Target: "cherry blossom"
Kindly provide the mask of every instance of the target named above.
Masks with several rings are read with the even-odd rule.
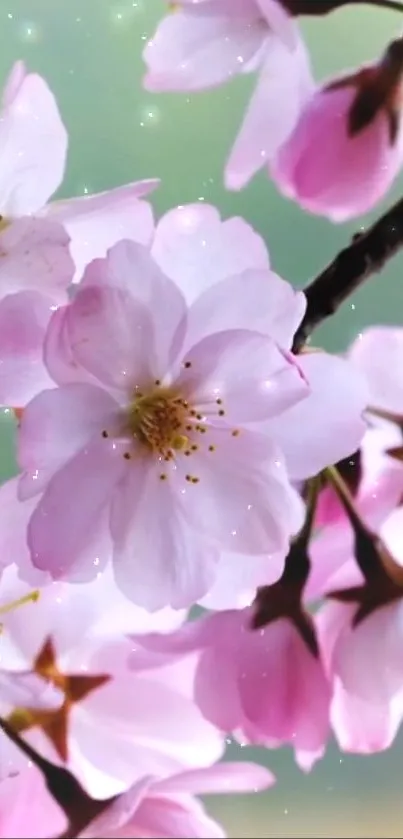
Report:
[[[156,91],[179,90],[199,90],[227,82],[235,75],[259,71],[257,85],[227,163],[225,177],[227,188],[241,189],[261,167],[265,165],[292,131],[304,103],[310,94],[313,86],[308,55],[295,23],[277,0],[213,0],[209,2],[193,3],[185,0],[163,19],[143,53],[147,69],[144,81],[146,89]]]
[[[330,689],[320,658],[314,656],[292,622],[287,619],[276,620],[258,631],[252,628],[253,609],[247,608],[207,616],[194,623],[187,624],[171,635],[144,635],[139,644],[168,658],[199,651],[195,698],[203,714],[223,732],[232,733],[242,742],[276,747],[289,743],[295,750],[297,762],[303,769],[310,769],[314,762],[323,755],[329,732],[329,715]],[[131,664],[136,667],[135,655]]]
[[[23,672],[62,692],[64,702],[42,703],[18,705],[9,701],[12,696],[0,693],[0,711],[10,725],[40,753],[56,764],[67,766],[91,796],[103,799],[124,791],[143,776],[156,775],[162,778],[188,768],[205,766],[219,758],[223,748],[223,740],[213,726],[204,720],[193,701],[194,664],[189,661],[160,670],[150,654],[139,652],[136,672],[129,669],[128,660],[135,655],[132,644],[119,630],[136,631],[142,623],[142,613],[131,604],[126,604],[126,619],[119,618],[123,600],[106,579],[75,587],[59,583],[42,588],[35,604],[8,612],[4,617],[0,644],[3,672],[8,673]],[[27,760],[4,735],[0,741],[0,762],[3,774],[11,774],[26,765]],[[15,569],[9,568],[3,577],[2,596],[8,599],[25,588],[15,580]],[[155,628],[168,627],[167,618],[157,616]],[[170,626],[178,625],[175,616]]]
[[[157,181],[146,181],[117,188],[108,192],[47,205],[48,200],[61,183],[64,172],[67,148],[67,134],[59,113],[56,101],[47,84],[37,73],[27,73],[23,62],[16,62],[4,88],[0,120],[0,152],[2,159],[0,182],[0,249],[1,255],[0,336],[0,403],[20,408],[36,393],[51,384],[42,360],[43,337],[52,312],[57,305],[67,300],[67,289],[73,279],[79,279],[86,264],[94,257],[103,255],[108,247],[124,236],[129,236],[140,242],[149,243],[153,229],[153,217],[149,203],[139,200],[156,186]]]
[[[369,211],[383,198],[403,164],[403,135],[401,129],[400,97],[403,67],[401,42],[392,43],[382,61],[342,76],[319,87],[302,110],[297,124],[271,164],[270,171],[283,193],[311,212],[326,216],[334,222],[342,222]]]

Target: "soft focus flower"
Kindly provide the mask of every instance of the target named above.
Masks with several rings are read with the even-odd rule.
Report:
[[[19,734],[27,739],[35,749],[57,765],[64,762],[91,796],[103,799],[124,791],[143,777],[150,775],[163,778],[188,768],[206,766],[220,757],[224,740],[209,723],[203,719],[193,700],[194,664],[191,660],[160,669],[152,653],[139,652],[136,671],[130,671],[128,664],[129,655],[135,656],[133,643],[122,636],[121,629],[137,631],[143,616],[132,604],[126,604],[126,622],[118,622],[123,600],[114,594],[114,587],[101,579],[89,585],[77,586],[54,584],[42,589],[36,604],[11,611],[4,618],[0,644],[3,673],[28,672],[62,692],[64,703],[16,705],[0,692],[0,713]],[[2,774],[11,774],[25,766],[28,760],[3,735],[0,739],[0,764]],[[2,596],[10,600],[10,590],[16,589],[15,572],[9,568],[2,580]],[[156,616],[156,629],[168,625],[165,617]],[[130,622],[129,608],[134,617]]]
[[[144,779],[126,793],[121,796],[80,835],[83,839],[96,839],[101,836],[116,839],[123,837],[147,837],[151,839],[220,839],[226,835],[220,826],[208,816],[203,805],[193,796],[201,794],[229,794],[251,792],[257,792],[274,784],[274,778],[268,770],[255,764],[245,763],[224,763],[201,769],[189,770],[162,780],[150,777]]]
[[[238,74],[260,70],[257,86],[229,158],[226,169],[226,183],[229,188],[241,189],[259,169],[263,167],[290,133],[313,86],[307,52],[295,25],[278,0],[212,0],[208,2],[194,3],[186,0],[175,5],[175,10],[166,16],[147,45],[143,54],[147,67],[144,84],[147,89],[155,91],[178,90],[198,90],[225,83]]]
[[[184,626],[169,636],[147,635],[140,639],[141,645],[168,658],[198,652],[195,698],[204,716],[224,732],[233,734],[243,742],[276,747],[287,743],[294,748],[297,762],[307,771],[324,752],[329,732],[329,714],[330,690],[321,661],[311,653],[295,626],[287,619],[280,619],[259,630],[251,629],[252,609],[233,610],[205,617]],[[136,659],[134,655],[131,666],[136,667]]]
[[[403,62],[400,53],[396,59],[391,44],[383,61],[321,86],[306,104],[293,131],[271,163],[270,170],[276,183],[285,195],[296,200],[304,208],[313,213],[326,216],[334,222],[342,222],[369,211],[382,199],[400,170],[403,160],[403,135],[401,129],[401,109],[400,104]]]
[[[274,783],[274,776],[266,769],[250,762],[234,763],[229,762],[175,773],[165,779],[147,775],[109,804],[102,814],[89,823],[88,827],[79,834],[80,839],[123,839],[146,836],[150,839],[218,839],[225,836],[221,826],[209,817],[204,807],[194,796],[201,794],[230,794],[261,791]],[[55,803],[46,788],[40,772],[33,765],[15,776],[3,781],[0,787],[0,839],[30,839],[49,839],[64,832],[67,826],[66,819],[60,808]]]
[[[43,337],[53,309],[67,300],[66,290],[73,278],[79,279],[86,264],[95,257],[104,255],[108,247],[125,236],[146,244],[150,241],[153,230],[153,218],[150,206],[139,199],[155,188],[157,181],[146,181],[117,188],[108,192],[47,205],[48,200],[61,183],[64,172],[67,148],[67,135],[54,97],[44,80],[36,73],[27,73],[23,62],[16,62],[4,88],[0,120],[0,152],[2,163],[0,179],[0,251],[2,256],[0,278],[0,403],[20,408],[37,392],[51,384],[42,360]],[[28,219],[33,213],[41,217]]]

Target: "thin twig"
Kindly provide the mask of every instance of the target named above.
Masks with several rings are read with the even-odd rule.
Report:
[[[359,233],[354,236],[351,244],[342,250],[330,264],[304,289],[307,299],[307,309],[302,322],[295,335],[293,348],[294,352],[298,352],[315,329],[325,320],[336,312],[344,301],[372,275],[382,270],[388,260],[396,254],[403,245],[403,199],[401,199],[365,233]]]

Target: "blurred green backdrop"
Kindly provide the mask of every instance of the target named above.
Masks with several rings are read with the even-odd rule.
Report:
[[[158,214],[179,203],[202,200],[217,204],[224,214],[242,214],[267,240],[275,269],[294,284],[302,286],[350,239],[352,231],[369,224],[370,216],[353,225],[331,226],[329,222],[305,215],[278,195],[263,173],[246,190],[238,194],[225,193],[222,181],[223,165],[253,83],[251,78],[236,80],[225,88],[196,95],[151,95],[141,89],[142,66],[141,51],[164,10],[161,0],[0,0],[0,78],[4,78],[14,60],[24,57],[29,67],[44,74],[56,94],[71,137],[67,175],[60,196],[68,196],[105,189],[130,180],[159,176],[163,183],[152,199]],[[376,837],[403,836],[403,815],[401,738],[388,753],[366,759],[341,755],[334,745],[308,777],[296,770],[289,751],[269,752],[231,747],[232,755],[240,759],[253,756],[269,765],[278,776],[278,785],[265,795],[209,800],[210,810],[222,820],[231,836],[288,837],[327,836]],[[403,23],[397,14],[366,7],[339,11],[321,21],[307,21],[303,26],[318,78],[377,56]],[[316,337],[329,349],[342,349],[367,323],[403,321],[402,257],[395,258],[381,277],[371,280]],[[1,480],[14,472],[11,421],[4,415],[1,426]],[[399,182],[384,204],[390,204],[403,187]]]

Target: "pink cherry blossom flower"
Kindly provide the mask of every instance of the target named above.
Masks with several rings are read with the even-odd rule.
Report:
[[[205,794],[229,794],[261,791],[274,783],[274,778],[268,770],[255,764],[245,763],[224,763],[201,769],[189,770],[162,780],[154,778],[145,778],[126,793],[121,796],[99,817],[90,824],[80,835],[83,839],[96,839],[100,837],[115,839],[122,837],[141,837],[146,836],[152,839],[219,839],[226,835],[220,826],[208,816],[204,808],[194,795]]]
[[[114,572],[121,588],[138,603],[151,609],[168,604],[178,607],[188,606],[209,590],[218,549],[233,546],[248,554],[285,549],[289,538],[302,524],[302,502],[287,480],[281,453],[269,434],[261,433],[258,422],[281,412],[304,396],[308,387],[295,361],[268,336],[243,329],[229,329],[204,336],[208,322],[187,305],[177,286],[161,274],[144,248],[128,241],[116,245],[105,259],[91,265],[73,303],[65,309],[65,326],[72,356],[65,385],[62,366],[56,380],[60,387],[43,392],[26,407],[20,427],[19,454],[25,473],[20,480],[20,497],[41,494],[29,524],[28,539],[34,564],[56,577],[73,568],[107,509],[114,550]],[[53,376],[60,353],[52,355]],[[198,298],[199,310],[203,311],[203,298]],[[64,504],[61,493],[70,499]]]
[[[164,780],[150,776],[146,776],[112,802],[102,814],[91,822],[85,830],[79,834],[80,839],[139,837],[147,836],[151,839],[219,839],[226,836],[221,827],[208,816],[204,807],[194,796],[201,794],[229,794],[251,792],[255,793],[272,785],[275,779],[268,770],[255,764],[245,762],[217,764],[200,769],[193,769],[173,774]],[[40,772],[31,765],[18,775],[4,781],[0,788],[0,838],[5,839],[11,836],[15,839],[45,839],[62,834],[67,828],[66,817],[47,791]]]
[[[320,659],[313,655],[292,623],[287,619],[280,619],[259,630],[251,629],[252,610],[248,608],[217,613],[186,625],[170,635],[160,636],[156,634],[143,636],[139,645],[165,656],[168,660],[198,651],[199,657],[196,678],[195,698],[204,716],[225,733],[231,732],[244,743],[265,745],[271,748],[286,744],[294,748],[297,762],[304,770],[309,770],[315,761],[324,754],[329,731],[330,688]],[[136,667],[135,654],[131,666]]]
[[[301,107],[310,93],[313,85],[307,53],[296,26],[278,0],[212,0],[195,4],[186,0],[163,19],[143,53],[147,68],[144,84],[148,90],[198,90],[228,82],[233,76],[260,70],[257,86],[229,158],[226,169],[226,183],[229,188],[241,189],[258,170],[264,166],[291,132],[298,118]]]
[[[318,88],[303,108],[296,126],[270,165],[270,172],[277,185],[285,195],[297,201],[304,208],[315,214],[324,215],[334,222],[343,222],[371,210],[385,195],[403,164],[403,135],[400,124],[400,86],[403,69],[401,56],[396,72],[396,59],[386,56],[380,64],[365,68]]]
[[[318,617],[319,635],[328,678],[332,681],[331,724],[338,743],[344,751],[369,754],[387,749],[392,744],[403,718],[403,669],[401,655],[402,601],[395,601],[376,610],[357,626],[352,625],[357,606],[341,603],[332,603],[324,607]]]
[[[193,700],[195,663],[189,659],[160,669],[154,655],[140,649],[135,672],[128,667],[129,656],[135,656],[133,643],[122,636],[120,630],[134,628],[126,607],[126,620],[115,630],[115,617],[121,607],[121,601],[115,599],[113,589],[101,580],[90,585],[74,586],[59,583],[42,588],[37,602],[29,607],[16,609],[4,615],[4,627],[0,638],[2,667],[5,674],[30,671],[47,686],[57,686],[64,696],[63,705],[16,705],[0,692],[0,713],[35,749],[53,763],[66,765],[92,797],[103,799],[125,791],[144,776],[152,775],[162,779],[185,769],[207,766],[219,758],[223,749],[223,739],[211,724],[203,719]],[[28,759],[4,736],[0,738],[0,763],[3,774],[10,774],[24,767]],[[9,587],[15,589],[15,572],[9,568],[2,582],[2,597]],[[131,605],[135,624],[139,625],[142,615]],[[157,616],[156,629],[164,622]]]
[[[355,448],[365,428],[361,415],[368,399],[360,377],[347,361],[320,354],[302,356],[298,362],[288,351],[304,308],[304,298],[272,272],[258,267],[268,260],[261,241],[240,218],[221,223],[214,208],[187,208],[167,214],[158,226],[151,253],[172,280],[162,274],[145,249],[128,242],[115,246],[106,259],[91,263],[73,303],[55,314],[48,333],[45,353],[48,370],[60,387],[43,393],[27,408],[20,428],[19,457],[24,473],[19,486],[20,499],[43,493],[31,518],[27,537],[34,565],[61,577],[93,569],[91,540],[106,532],[113,539],[115,576],[126,593],[147,608],[187,606],[206,595],[212,584],[220,550],[260,555],[287,550],[289,536],[301,526],[301,501],[290,485],[282,465],[283,451],[291,478],[304,479]],[[85,504],[75,487],[95,478],[97,491],[85,492]],[[57,452],[47,444],[61,434]],[[71,499],[68,505],[60,500],[62,490]],[[154,557],[144,564],[136,556]],[[238,248],[230,250],[236,232]]]
[[[0,114],[0,151],[3,163],[0,179],[0,249],[3,257],[1,265],[0,328],[0,403],[18,407],[23,406],[33,395],[51,384],[42,361],[43,339],[53,308],[66,300],[66,289],[74,277],[78,279],[87,263],[95,257],[104,255],[108,247],[123,237],[130,237],[145,244],[150,241],[154,229],[151,207],[139,199],[156,186],[157,181],[146,181],[121,187],[106,193],[47,205],[47,201],[63,179],[67,147],[67,135],[54,97],[46,83],[39,75],[27,72],[22,62],[16,62],[6,83]],[[42,218],[27,220],[33,213]],[[68,252],[69,243],[74,265]]]

